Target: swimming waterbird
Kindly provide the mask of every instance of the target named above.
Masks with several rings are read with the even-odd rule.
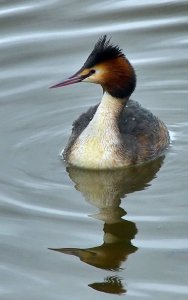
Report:
[[[104,36],[100,37],[86,61],[80,70],[66,80],[51,87],[52,88],[61,87],[80,82],[87,82],[101,84],[103,91],[103,95],[99,104],[92,107],[86,112],[81,115],[73,124],[72,133],[63,154],[65,161],[70,165],[82,168],[91,169],[111,169],[144,163],[153,160],[162,155],[169,144],[169,134],[167,128],[164,123],[155,116],[148,110],[140,106],[137,102],[130,99],[131,95],[135,89],[136,85],[136,75],[133,67],[120,48],[116,45],[112,44],[105,34]]]

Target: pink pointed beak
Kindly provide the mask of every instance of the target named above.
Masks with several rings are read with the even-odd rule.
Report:
[[[61,82],[50,87],[51,88],[56,88],[65,86],[80,82],[94,73],[96,72],[93,70],[91,70],[87,73],[89,74],[81,75],[80,76],[81,71],[85,68],[83,66],[77,73],[65,80]]]
[[[74,75],[65,80],[61,82],[50,87],[51,88],[56,88],[65,86],[76,83],[80,82],[86,77],[84,76],[78,76]]]

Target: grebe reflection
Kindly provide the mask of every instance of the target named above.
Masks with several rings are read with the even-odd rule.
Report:
[[[147,188],[151,184],[151,180],[155,177],[161,166],[163,161],[163,157],[155,161],[151,162],[144,166],[131,167],[124,170],[104,171],[91,171],[74,168],[68,168],[67,170],[71,179],[74,182],[76,190],[82,193],[86,201],[98,209],[98,213],[92,215],[91,217],[100,220],[104,222],[103,231],[103,244],[88,248],[49,248],[52,250],[65,254],[73,255],[79,258],[82,262],[98,268],[117,272],[122,269],[124,269],[123,265],[128,258],[129,255],[134,253],[139,249],[131,243],[137,233],[137,228],[135,223],[125,219],[126,211],[120,206],[122,197],[123,199],[127,194]],[[102,282],[96,282],[89,284],[90,287],[105,292],[118,294],[125,293],[126,289],[123,287],[123,283],[120,276],[106,276]]]

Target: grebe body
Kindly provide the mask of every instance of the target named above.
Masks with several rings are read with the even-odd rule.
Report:
[[[67,163],[77,167],[91,169],[111,169],[125,167],[129,165],[141,164],[153,160],[162,155],[169,144],[169,135],[165,124],[156,117],[148,110],[143,108],[135,101],[128,99],[136,87],[136,76],[133,67],[124,55],[119,47],[111,44],[104,35],[96,44],[92,52],[81,69],[77,73],[66,80],[52,87],[53,88],[67,85],[82,81],[101,84],[103,88],[103,96],[99,105],[92,107],[85,113],[80,116],[73,124],[72,133],[69,139],[68,144],[63,152],[63,156]]]

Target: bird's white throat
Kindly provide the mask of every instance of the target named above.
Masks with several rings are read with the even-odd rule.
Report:
[[[83,168],[100,169],[113,168],[114,166],[118,167],[122,166],[121,163],[122,161],[118,154],[117,150],[120,143],[120,135],[117,121],[120,114],[124,106],[123,101],[114,98],[110,95],[108,93],[104,93],[100,104],[93,118],[88,125],[77,139],[74,144],[71,150],[69,157],[68,162],[75,166]]]

